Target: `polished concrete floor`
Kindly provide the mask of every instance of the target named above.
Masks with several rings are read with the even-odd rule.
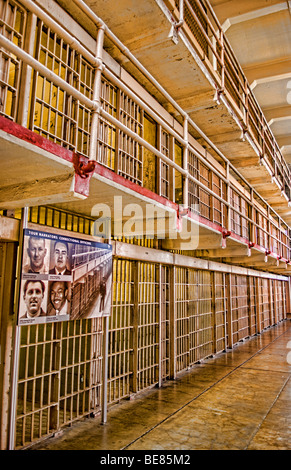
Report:
[[[291,322],[288,320],[268,329],[258,336],[246,340],[227,352],[206,360],[174,381],[170,381],[161,388],[152,389],[131,400],[125,401],[108,410],[108,423],[102,425],[99,418],[86,419],[65,430],[61,436],[51,438],[32,449],[49,450],[184,450],[291,450]]]

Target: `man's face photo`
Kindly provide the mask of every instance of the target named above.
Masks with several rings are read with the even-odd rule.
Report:
[[[55,243],[54,254],[54,260],[56,269],[60,272],[64,271],[66,269],[67,265],[68,255],[68,251],[67,247],[64,243],[60,242]]]
[[[48,250],[45,247],[45,243],[44,239],[40,239],[31,237],[30,239],[29,239],[27,252],[30,259],[31,269],[36,272],[39,272],[42,268],[44,264],[44,259]]]
[[[39,281],[29,281],[26,285],[26,289],[24,293],[24,303],[25,301],[27,311],[30,315],[35,316],[39,313],[41,309],[41,305],[44,297],[44,288],[41,282]]]
[[[50,299],[52,304],[56,311],[57,310],[61,310],[61,309],[65,303],[67,298],[67,290],[66,286],[64,282],[54,282],[51,287],[50,294]]]

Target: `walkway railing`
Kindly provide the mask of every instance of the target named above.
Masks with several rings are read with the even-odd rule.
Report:
[[[267,252],[289,261],[291,257],[289,227],[246,181],[217,148],[217,153],[222,162],[222,166],[205,157],[205,151],[194,142],[189,133],[189,127],[195,125],[157,82],[156,86],[184,116],[184,128],[174,127],[115,75],[102,59],[103,33],[112,36],[101,21],[91,13],[91,19],[95,17],[99,30],[97,39],[98,53],[94,55],[70,34],[63,31],[56,21],[29,0],[24,0],[20,3],[13,0],[1,0],[2,18],[0,25],[1,97],[0,114],[65,147],[97,161],[123,177],[195,212],[197,206],[201,224],[206,219],[221,229],[235,234],[247,243],[259,245]],[[138,66],[136,59],[128,52],[128,57]],[[203,13],[201,23],[210,20]],[[120,48],[118,40],[114,39]]]
[[[233,109],[242,125],[243,130],[250,135],[258,149],[263,162],[269,169],[280,189],[285,192],[287,199],[291,199],[291,172],[263,113],[252,91],[245,75],[228,41],[211,5],[208,0],[184,0],[182,7],[184,11],[184,23],[192,34],[192,43],[216,84],[218,93],[224,95]],[[177,0],[169,0],[175,9],[177,19],[181,17],[181,2]],[[182,25],[183,32],[187,30]]]

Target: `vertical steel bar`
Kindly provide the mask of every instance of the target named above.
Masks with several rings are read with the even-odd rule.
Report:
[[[104,319],[103,343],[103,368],[102,393],[102,424],[105,424],[107,421],[107,405],[108,375],[108,351],[109,329],[109,316],[105,316]]]
[[[213,342],[212,353],[215,354],[217,353],[217,314],[216,291],[217,273],[215,272],[211,272],[210,278],[211,288],[211,312],[212,320],[211,324],[212,328],[212,340]]]
[[[251,280],[250,276],[247,276],[247,294],[248,312],[248,335],[251,336],[252,332],[252,315],[251,296]]]
[[[131,384],[131,392],[136,393],[138,387],[137,383],[138,353],[138,321],[139,299],[139,262],[135,261],[132,266],[133,275],[132,278],[133,281],[132,286],[132,294],[131,296],[133,305],[131,311],[131,323],[132,327],[131,348],[130,358]]]
[[[226,187],[226,195],[227,209],[226,228],[229,231],[231,231],[231,208],[230,210],[231,204],[231,190],[229,182],[230,171],[230,167],[228,161],[226,164],[226,176],[227,180]]]
[[[162,355],[163,350],[162,337],[162,329],[163,325],[162,321],[164,321],[164,312],[165,306],[163,302],[164,300],[162,297],[162,288],[163,290],[162,281],[162,266],[160,263],[157,268],[158,274],[158,294],[157,292],[158,298],[158,386],[161,387],[162,385],[162,366],[164,357]]]
[[[287,283],[287,314],[290,314],[291,312],[291,279],[289,276],[289,279]]]
[[[21,76],[19,95],[18,113],[17,114],[16,122],[25,127],[29,126],[28,125],[28,120],[30,104],[30,85],[32,73],[32,69],[28,64],[23,63],[23,72]],[[36,25],[37,17],[33,14],[29,14],[27,22],[27,30],[25,36],[25,40],[24,49],[31,55],[33,55],[34,44],[34,40],[36,32]]]
[[[228,339],[228,347],[231,348],[233,347],[233,325],[232,304],[232,273],[231,275],[230,273],[226,275],[226,279],[227,305],[227,319]]]
[[[275,321],[274,320],[274,315],[273,300],[272,281],[271,279],[268,279],[268,292],[269,310],[269,321],[270,319],[269,326],[270,326],[274,325]]]
[[[274,305],[274,321],[276,325],[278,322],[278,297],[277,280],[274,280],[273,283],[273,287]],[[290,285],[290,280],[289,283]]]
[[[259,334],[261,331],[261,311],[260,292],[260,278],[258,277],[255,278],[256,294],[256,317],[257,329],[256,334]]]

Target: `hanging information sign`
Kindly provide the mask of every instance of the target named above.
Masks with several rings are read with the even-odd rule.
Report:
[[[112,265],[112,249],[111,245],[49,232],[29,229],[24,229],[24,236],[22,260],[21,289],[19,300],[18,325],[42,323],[108,316],[111,309]]]

